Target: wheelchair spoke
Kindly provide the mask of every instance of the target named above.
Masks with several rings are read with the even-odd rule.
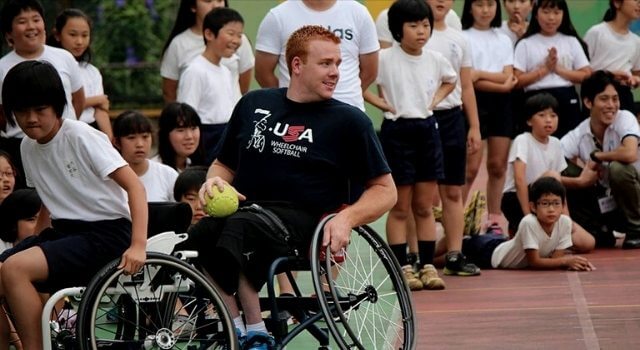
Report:
[[[337,267],[333,273],[324,274],[317,279],[313,274],[315,291],[319,293],[318,287],[330,291],[330,295],[324,295],[319,299],[328,326],[339,348],[376,349],[412,349],[415,345],[413,310],[409,293],[404,282],[398,265],[389,248],[379,236],[368,227],[355,228],[356,234],[351,235],[351,241],[343,262],[324,261],[313,264],[315,271],[327,270],[332,266]],[[317,230],[315,237],[319,237]]]

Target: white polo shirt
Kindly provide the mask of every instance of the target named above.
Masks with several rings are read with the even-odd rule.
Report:
[[[565,135],[561,140],[564,156],[569,159],[577,157],[584,161],[590,160],[590,153],[596,149],[594,137],[590,127],[590,117],[579,124],[576,128]],[[604,152],[612,151],[620,146],[624,138],[630,136],[640,139],[640,128],[637,120],[631,112],[624,110],[619,110],[613,122],[605,131],[602,146]],[[640,158],[634,164],[635,169],[640,170]],[[601,184],[608,187],[608,183],[601,180]]]

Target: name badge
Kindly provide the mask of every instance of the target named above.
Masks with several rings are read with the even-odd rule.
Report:
[[[614,196],[607,196],[605,197],[599,198],[598,201],[600,212],[601,213],[603,214],[608,213],[616,209],[617,205],[613,197]]]

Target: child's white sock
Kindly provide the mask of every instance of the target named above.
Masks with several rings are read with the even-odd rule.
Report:
[[[241,316],[239,316],[233,319],[233,320],[235,327],[239,330],[240,334],[240,336],[245,336],[247,332],[245,325]]]
[[[255,324],[247,324],[246,327],[247,332],[259,332],[268,333],[264,322],[263,321]]]

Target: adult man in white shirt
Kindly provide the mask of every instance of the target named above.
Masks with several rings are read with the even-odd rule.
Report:
[[[638,155],[638,141],[640,137],[640,128],[636,119],[630,112],[620,109],[620,103],[613,74],[605,71],[597,71],[583,82],[581,90],[584,106],[590,110],[590,117],[564,136],[561,140],[565,157],[574,162],[579,161],[586,165],[582,171],[592,176],[579,178],[563,177],[563,182],[570,190],[567,197],[572,218],[595,236],[598,245],[610,245],[614,242],[611,230],[627,233],[622,247],[628,249],[640,248],[640,162]]]

